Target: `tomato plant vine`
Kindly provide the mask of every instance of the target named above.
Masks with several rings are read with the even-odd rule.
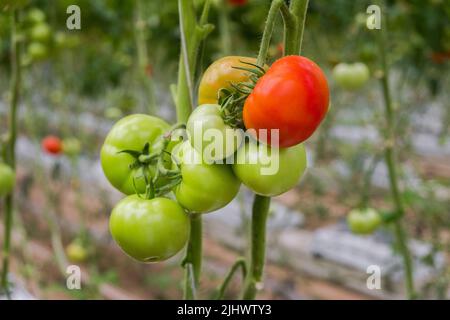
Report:
[[[14,170],[16,166],[16,160],[15,151],[17,135],[17,111],[20,95],[21,70],[20,57],[20,44],[18,34],[19,10],[17,9],[11,11],[11,81],[10,94],[11,96],[9,116],[9,132],[4,153],[4,160]],[[8,297],[10,290],[8,276],[9,272],[11,241],[11,235],[13,222],[14,200],[14,193],[12,189],[5,197],[4,237],[3,248],[3,258],[1,278],[1,286]]]

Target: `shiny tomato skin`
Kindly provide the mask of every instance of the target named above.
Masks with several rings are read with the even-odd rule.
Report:
[[[301,143],[310,137],[318,127],[328,111],[329,101],[329,90],[327,80],[323,72],[313,61],[301,56],[286,56],[276,61],[258,81],[254,89],[246,100],[243,111],[244,124],[247,129],[255,129],[257,133],[261,129],[279,129],[279,147],[289,147]],[[278,142],[271,138],[271,132],[268,130],[267,141],[258,137],[264,142],[276,146]]]
[[[252,67],[239,61],[250,62],[248,63],[256,64],[256,60],[255,58],[239,56],[227,56],[217,60],[210,65],[205,71],[200,82],[198,97],[198,105],[207,104],[216,104],[218,101],[218,91],[222,88],[231,88],[230,82],[236,84],[249,81],[249,72],[233,68],[234,67]]]
[[[200,153],[203,155],[205,162],[212,163],[219,161],[230,156],[235,153],[235,152],[242,142],[242,136],[241,131],[235,130],[230,126],[225,123],[221,115],[220,105],[214,104],[199,105],[191,114],[188,120],[186,128],[191,145]],[[208,136],[208,130],[210,134],[213,130],[217,136],[218,141]],[[207,149],[214,147],[212,151],[208,154]]]
[[[189,141],[185,141],[174,148],[173,152],[174,162],[178,163],[180,167],[182,177],[182,181],[174,189],[175,196],[180,205],[190,212],[197,213],[208,213],[219,209],[225,206],[235,198],[240,188],[241,183],[234,174],[230,165],[224,164],[207,164],[201,158],[201,154],[196,151],[191,145]]]
[[[159,118],[143,114],[134,114],[125,117],[116,122],[109,132],[101,149],[100,158],[103,171],[109,182],[117,189],[125,194],[135,194],[136,190],[140,193],[145,193],[145,183],[142,177],[143,173],[142,168],[131,169],[129,165],[134,164],[135,160],[131,155],[120,152],[124,150],[130,150],[141,151],[144,147],[146,143],[150,143],[150,152],[154,148],[158,147],[158,138],[171,128],[165,121]],[[154,170],[150,167],[150,171]]]
[[[235,175],[250,189],[257,194],[265,196],[277,196],[295,187],[301,178],[306,169],[307,163],[306,151],[302,143],[288,148],[280,148],[276,149],[264,144],[258,144],[251,140],[244,143],[236,153],[235,162],[232,166]],[[267,171],[271,166],[273,170]]]
[[[147,263],[163,261],[171,257],[180,251],[185,245],[189,237],[190,229],[189,217],[183,209],[176,201],[166,198],[143,199],[136,195],[131,195],[121,200],[113,209],[110,218],[109,227],[113,238],[125,253],[138,261]]]
[[[45,137],[42,141],[42,146],[43,150],[50,154],[57,155],[61,153],[63,148],[62,140],[58,137],[50,135],[50,136]]]

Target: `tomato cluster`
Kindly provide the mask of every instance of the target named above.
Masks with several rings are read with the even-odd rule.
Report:
[[[297,184],[306,167],[306,151],[301,143],[311,136],[326,115],[329,103],[329,93],[327,81],[323,72],[313,61],[301,56],[287,56],[280,59],[271,66],[262,68],[255,65],[256,61],[252,58],[229,56],[214,62],[205,72],[199,86],[199,103],[204,102],[192,114],[188,121],[187,128],[191,143],[198,152],[203,152],[205,160],[219,160],[233,158],[232,168],[235,175],[249,188],[256,193],[265,196],[274,196],[286,192]],[[205,149],[209,147],[208,143],[212,138],[203,134],[209,128],[214,128],[222,133],[220,147],[214,155],[204,154]],[[268,163],[275,163],[277,167],[273,172],[267,167]],[[273,131],[277,133],[278,139],[272,136]],[[248,129],[245,134],[242,129]]]
[[[47,60],[51,55],[59,50],[72,48],[78,45],[78,39],[76,35],[68,35],[67,33],[60,31],[55,32],[48,22],[46,14],[40,9],[36,7],[25,10],[24,18],[21,22],[21,29],[23,29],[23,37],[26,48],[21,58],[24,66]]]
[[[188,238],[190,227],[187,211],[191,214],[199,214],[214,211],[227,205],[236,195],[239,190],[240,182],[233,173],[231,167],[217,164],[207,164],[195,160],[202,158],[188,142],[171,141],[171,128],[163,119],[143,114],[134,114],[121,119],[113,127],[107,136],[101,150],[101,162],[104,173],[113,186],[128,196],[116,205],[110,218],[110,229],[113,237],[119,245],[128,255],[142,262],[154,262],[164,260],[172,256],[182,249]],[[164,197],[165,193],[173,193],[175,200]]]
[[[171,126],[160,118],[142,114],[136,114],[124,117],[115,124],[107,136],[101,150],[101,164],[106,177],[113,186],[127,196],[114,207],[110,219],[110,231],[115,241],[130,256],[141,262],[156,262],[170,258],[182,249],[188,240],[190,230],[189,215],[208,213],[224,207],[236,197],[242,183],[258,195],[275,196],[287,191],[296,185],[306,168],[306,152],[302,143],[315,131],[327,112],[329,100],[327,81],[323,73],[315,63],[305,57],[291,56],[282,58],[269,67],[258,67],[254,58],[230,56],[217,60],[205,72],[200,82],[198,98],[199,105],[192,113],[185,126]],[[257,130],[279,130],[279,142],[272,136],[264,137]],[[244,129],[253,129],[254,134],[248,134]]]
[[[42,60],[47,58],[48,54],[49,43],[52,37],[52,31],[49,25],[46,21],[46,16],[44,12],[37,8],[33,8],[28,12],[27,17],[27,22],[29,27],[27,35],[29,41],[26,53],[27,57],[26,58],[32,61],[37,61]]]

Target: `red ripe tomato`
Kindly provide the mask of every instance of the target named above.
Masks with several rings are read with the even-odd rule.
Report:
[[[264,137],[257,137],[263,142],[277,145],[277,141],[272,141],[270,129],[279,129],[279,147],[288,147],[299,144],[311,136],[320,124],[328,110],[329,102],[329,90],[326,78],[323,72],[313,61],[301,56],[286,56],[276,61],[258,81],[254,89],[246,100],[243,111],[244,124],[247,129],[255,129],[257,134],[260,129],[267,129],[267,142]]]
[[[247,4],[247,0],[228,0],[228,3],[233,6],[242,6],[246,4]]]
[[[62,151],[62,143],[61,139],[55,136],[49,136],[45,137],[42,141],[42,149],[46,152],[50,154],[59,155]]]

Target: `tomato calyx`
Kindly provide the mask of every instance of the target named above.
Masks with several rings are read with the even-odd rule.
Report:
[[[218,102],[221,107],[221,115],[225,123],[233,128],[238,128],[245,129],[242,113],[245,100],[254,88],[259,78],[265,74],[265,69],[259,65],[239,60],[240,63],[248,65],[250,67],[241,67],[233,66],[232,68],[249,72],[250,74],[248,82],[234,83],[230,82],[231,89],[227,88],[221,88],[218,92]]]
[[[177,162],[174,169],[167,169],[164,164],[165,156],[172,154],[167,150],[174,131],[185,127],[185,125],[175,125],[166,133],[160,136],[158,140],[154,143],[158,147],[152,152],[150,152],[150,143],[148,142],[145,144],[142,150],[122,150],[117,153],[125,153],[133,157],[136,160],[128,166],[133,170],[141,168],[143,173],[141,176],[133,177],[133,185],[136,193],[140,198],[141,196],[136,187],[135,179],[139,178],[143,178],[146,186],[145,197],[147,199],[151,199],[162,196],[170,191],[181,182],[181,171]],[[149,168],[154,168],[152,175]]]

